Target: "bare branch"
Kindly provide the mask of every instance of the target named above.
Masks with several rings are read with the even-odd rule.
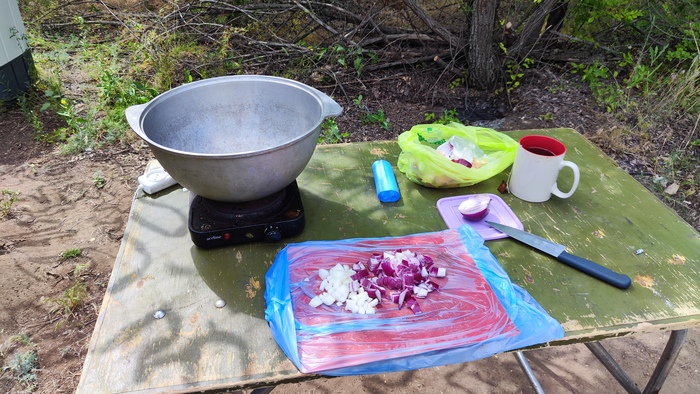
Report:
[[[434,32],[449,44],[453,48],[459,48],[462,46],[459,38],[455,36],[429,16],[422,7],[417,4],[415,0],[403,0],[407,7],[426,24],[429,29]]]
[[[425,34],[413,33],[407,33],[405,34],[394,34],[384,35],[379,37],[375,37],[368,39],[362,40],[361,44],[366,46],[375,44],[381,42],[389,44],[394,43],[401,41],[412,41],[424,43],[429,42],[437,42],[439,38]]]
[[[428,62],[433,61],[438,62],[439,59],[445,66],[445,62],[440,60],[440,56],[448,56],[449,53],[445,54],[437,55],[429,55],[404,59],[399,60],[365,67],[365,71],[374,71],[401,66],[410,65],[423,62]]]
[[[325,29],[334,35],[340,37],[345,41],[346,41],[351,45],[356,46],[357,44],[353,42],[330,26],[318,18],[318,16],[305,7],[301,5],[298,1],[294,1],[297,7],[308,15],[316,22]]]

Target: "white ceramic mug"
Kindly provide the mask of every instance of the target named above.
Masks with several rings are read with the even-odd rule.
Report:
[[[575,163],[563,160],[567,149],[561,142],[551,137],[539,135],[528,135],[520,139],[515,159],[508,184],[509,192],[522,200],[530,202],[543,202],[549,200],[552,194],[561,198],[568,198],[574,193],[578,185],[580,176],[579,169]],[[560,170],[567,166],[573,171],[574,179],[570,190],[565,193],[558,189],[557,180]]]

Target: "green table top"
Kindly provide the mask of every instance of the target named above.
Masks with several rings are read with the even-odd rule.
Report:
[[[386,159],[395,167],[400,150],[395,142],[375,142],[319,146],[306,170],[297,178],[306,214],[306,226],[302,234],[277,244],[257,243],[203,251],[192,244],[187,228],[189,193],[176,186],[154,196],[136,194],[126,230],[85,361],[78,393],[181,391],[268,386],[304,378],[278,348],[264,319],[264,275],[285,244],[313,240],[395,236],[446,229],[435,203],[442,197],[478,193],[498,194],[518,216],[526,230],[567,246],[567,250],[630,276],[634,281],[630,289],[620,290],[588,276],[512,240],[504,239],[485,242],[514,282],[527,290],[566,330],[565,338],[552,345],[589,341],[632,334],[700,326],[700,235],[679,217],[576,131],[569,129],[510,132],[514,139],[535,133],[555,136],[567,146],[567,159],[578,164],[582,181],[573,197],[563,200],[554,197],[546,203],[527,203],[507,194],[501,195],[495,190],[510,170],[470,188],[432,189],[414,184],[395,169],[402,199],[395,203],[380,203],[376,197],[371,166],[376,159]],[[566,190],[571,181],[566,170],[560,179],[561,190]],[[161,320],[152,317],[158,309],[167,313]],[[222,309],[214,305],[220,298],[228,302]]]

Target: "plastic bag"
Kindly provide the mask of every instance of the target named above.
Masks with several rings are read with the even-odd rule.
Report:
[[[335,376],[392,372],[465,362],[563,337],[565,331],[524,290],[512,284],[507,275],[483,242],[483,238],[469,225],[456,229],[391,238],[352,239],[337,241],[312,241],[289,245],[282,250],[267,273],[265,297],[267,304],[265,315],[275,339],[284,352],[301,372],[326,374]],[[397,309],[396,304],[384,300],[375,315],[357,315],[334,305],[314,308],[307,304],[318,291],[318,268],[328,269],[338,263],[351,265],[358,261],[365,261],[373,254],[396,249],[407,249],[431,257],[436,265],[447,268],[447,275],[439,290],[420,300],[422,313],[414,314],[407,308]]]
[[[450,137],[447,141],[436,148],[437,151],[452,161],[466,166],[470,168],[479,168],[485,163],[483,158],[487,155],[474,142],[455,135]]]
[[[470,186],[497,175],[513,163],[517,149],[517,142],[507,135],[489,128],[466,126],[459,123],[452,123],[448,125],[434,124],[417,125],[398,136],[398,143],[402,151],[399,156],[397,166],[411,181],[425,186],[437,188],[448,188]],[[477,158],[482,162],[479,168],[469,168],[461,164],[453,162],[447,157],[436,150],[441,145],[454,136],[471,141],[484,152],[484,156]]]

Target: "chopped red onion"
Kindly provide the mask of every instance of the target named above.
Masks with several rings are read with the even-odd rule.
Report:
[[[406,306],[413,311],[414,314],[418,314],[422,312],[419,305],[417,301],[412,297],[410,297],[406,302]]]
[[[339,306],[345,305],[345,309],[353,313],[368,314],[375,313],[375,308],[381,307],[380,301],[385,296],[397,305],[400,310],[404,305],[414,313],[421,312],[416,298],[421,299],[427,298],[429,293],[438,290],[439,286],[428,278],[433,277],[443,277],[447,274],[445,268],[435,266],[431,257],[405,250],[398,249],[380,254],[374,254],[364,263],[359,261],[351,266],[337,264],[331,270],[319,269],[319,277],[322,281],[318,289],[323,293],[312,298],[309,304],[313,307],[335,304]]]

